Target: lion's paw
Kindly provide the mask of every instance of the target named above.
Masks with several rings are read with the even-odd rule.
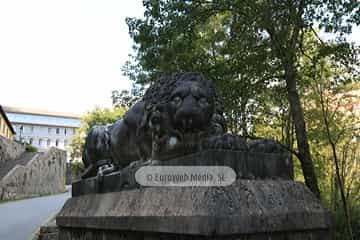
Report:
[[[231,134],[223,134],[225,135],[220,135],[211,137],[207,139],[203,142],[203,149],[217,149],[221,150],[222,149],[226,150],[243,151],[247,151],[248,149],[247,144],[245,139],[240,136]]]
[[[288,151],[278,142],[274,140],[270,139],[256,139],[258,140],[253,140],[248,142],[249,150],[251,152],[270,153],[279,153],[277,154],[287,153]]]

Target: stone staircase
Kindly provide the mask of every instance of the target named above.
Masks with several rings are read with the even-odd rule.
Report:
[[[3,164],[9,161],[12,161],[20,157],[25,151],[25,147],[24,145],[12,140],[6,138],[0,135],[0,169],[2,168],[2,164]]]
[[[10,171],[12,169],[17,165],[21,165],[24,166],[34,157],[39,153],[29,152],[23,152],[20,157],[14,160],[8,161],[6,161],[1,164],[0,165],[0,180],[7,175]]]
[[[65,151],[52,147],[47,152],[35,153],[25,152],[17,159],[3,162],[0,166],[0,200],[17,199],[32,197],[51,194],[60,193],[65,191],[66,152]]]

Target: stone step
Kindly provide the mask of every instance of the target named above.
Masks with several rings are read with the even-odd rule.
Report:
[[[17,165],[22,165],[24,166],[38,153],[34,152],[24,152],[19,158],[11,161],[7,161],[0,164],[0,180],[12,169]]]

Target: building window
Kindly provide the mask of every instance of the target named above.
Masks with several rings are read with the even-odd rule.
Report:
[[[51,143],[51,140],[49,138],[47,141],[47,146],[49,147]]]
[[[22,141],[23,127],[23,126],[22,124],[19,129],[19,139],[21,143]]]
[[[32,126],[30,128],[32,134],[34,131],[34,126]]]
[[[52,133],[51,132],[51,128],[48,128],[48,134]]]
[[[33,138],[30,138],[29,140],[29,144],[31,144],[32,146],[33,142]]]
[[[64,135],[67,135],[67,129],[65,127],[64,131]]]
[[[41,139],[39,139],[39,146],[42,146],[43,142],[43,140]]]
[[[56,134],[59,134],[60,133],[60,129],[58,128],[56,128]]]
[[[56,147],[60,146],[59,145],[59,140],[57,138],[55,143]]]
[[[75,128],[71,129],[74,130],[72,132],[74,136],[75,134]]]

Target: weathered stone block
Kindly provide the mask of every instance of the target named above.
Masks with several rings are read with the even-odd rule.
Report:
[[[239,179],[232,185],[225,187],[152,187],[99,194],[88,194],[69,199],[57,217],[57,224],[60,228],[60,240],[68,239],[141,239],[270,239],[323,239],[329,239],[330,218],[328,212],[303,183],[283,180],[245,180]]]
[[[270,234],[268,233],[262,233],[247,235],[214,236],[185,235],[162,233],[144,232],[118,231],[110,230],[88,229],[76,229],[76,231],[69,228],[61,228],[61,231],[59,235],[60,240],[64,239],[81,240],[99,239],[104,240],[148,240],[325,240],[332,239],[328,231],[316,230],[312,231],[294,232],[275,232]]]
[[[57,222],[60,240],[71,239],[77,240],[90,239],[127,239],[131,240],[168,239],[186,240],[191,239],[215,239],[260,240],[271,239],[275,240],[330,239],[330,217],[328,212],[304,184],[293,181],[293,167],[291,159],[280,154],[275,154],[222,150],[208,150],[202,152],[166,161],[162,161],[134,164],[118,172],[102,177],[85,179],[73,184],[73,197],[69,199],[57,217]],[[134,179],[135,173],[140,167],[148,164],[166,166],[229,166],[237,173],[237,180],[229,186],[223,187],[141,187]]]
[[[152,165],[171,166],[227,166],[232,168],[239,179],[274,179],[293,180],[293,164],[291,158],[280,154],[271,153],[254,153],[238,151],[222,150],[207,150],[201,152],[170,160],[151,163]],[[139,184],[135,180],[135,172],[142,166],[149,164],[150,163],[139,163],[128,167],[118,172],[105,176],[100,179],[96,177],[86,179],[73,183],[72,192],[72,196],[78,196],[86,194],[111,192],[120,191],[124,189],[131,189],[138,188]]]

